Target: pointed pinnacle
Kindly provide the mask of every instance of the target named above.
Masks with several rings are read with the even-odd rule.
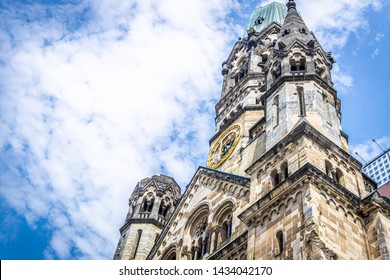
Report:
[[[295,4],[294,0],[288,0],[290,1],[286,4],[288,9],[288,10],[293,8],[296,9],[296,2]]]

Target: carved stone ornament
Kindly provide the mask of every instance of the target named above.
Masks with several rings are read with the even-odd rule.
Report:
[[[305,226],[305,243],[307,259],[310,260],[337,260],[338,258],[337,254],[327,247],[323,241],[320,238],[316,230],[314,219],[311,217],[306,221]]]

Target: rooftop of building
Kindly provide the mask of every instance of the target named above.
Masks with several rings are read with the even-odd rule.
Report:
[[[390,199],[390,182],[388,182],[388,183],[377,189],[378,193],[382,196],[389,197]]]

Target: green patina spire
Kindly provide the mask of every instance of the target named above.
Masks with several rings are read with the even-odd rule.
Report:
[[[286,5],[278,2],[274,2],[262,7],[258,8],[253,12],[248,25],[247,26],[246,30],[244,37],[247,37],[247,31],[252,28],[259,32],[264,29],[269,25],[274,22],[278,23],[282,25],[287,14],[287,9]]]

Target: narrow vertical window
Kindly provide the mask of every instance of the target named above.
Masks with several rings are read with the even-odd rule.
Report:
[[[273,101],[273,121],[274,127],[278,126],[279,124],[279,116],[280,112],[278,111],[280,111],[279,104],[279,96],[276,96]]]
[[[333,177],[332,172],[332,165],[327,161],[325,161],[325,171],[328,177],[332,178]]]
[[[138,230],[137,235],[135,241],[135,248],[133,252],[132,257],[131,259],[135,259],[135,257],[136,257],[139,245],[142,234],[142,230],[140,230],[142,229]]]
[[[223,237],[222,235],[223,240],[225,240],[231,236],[232,232],[232,216],[230,215],[228,215],[222,225],[223,231]]]
[[[332,125],[331,120],[331,111],[330,107],[331,105],[325,94],[323,94],[323,113],[325,121],[330,125]]]
[[[299,116],[301,117],[306,116],[305,99],[304,95],[304,91],[303,88],[298,88],[298,95],[299,111]]]
[[[337,183],[343,186],[345,186],[345,182],[344,177],[342,171],[337,168],[336,171],[335,175],[335,179]]]
[[[144,198],[142,210],[144,212],[152,212],[153,207],[154,203],[154,197],[152,196],[148,196]]]
[[[273,186],[275,187],[281,183],[281,176],[280,176],[281,174],[276,170],[275,170],[271,173],[272,183],[273,181]]]
[[[275,251],[275,255],[278,255],[282,253],[284,249],[284,243],[283,236],[283,232],[281,230],[276,233],[276,240],[277,244],[275,244],[276,246]]]
[[[288,166],[287,162],[286,162],[282,164],[281,169],[283,176],[283,180],[287,179],[289,175]]]

